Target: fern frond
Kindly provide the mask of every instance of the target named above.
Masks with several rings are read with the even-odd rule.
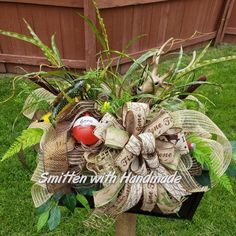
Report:
[[[25,130],[22,133],[11,146],[2,158],[1,161],[3,161],[14,155],[22,150],[23,150],[36,144],[39,143],[43,134],[43,130],[38,128],[29,128]]]
[[[223,176],[219,177],[216,175],[212,173],[211,174],[211,178],[212,180],[217,182],[228,191],[233,195],[235,195],[233,189],[231,182],[229,177],[225,174]]]
[[[214,168],[213,162],[217,161],[215,159],[214,161],[210,158],[212,151],[212,150],[208,143],[203,140],[200,137],[193,135],[189,137],[188,140],[196,144],[196,148],[193,153],[194,158],[203,166],[205,165],[208,167],[211,179],[212,182],[216,182],[218,183],[228,191],[232,194],[234,195],[233,189],[229,178],[225,173],[223,176],[218,176]]]

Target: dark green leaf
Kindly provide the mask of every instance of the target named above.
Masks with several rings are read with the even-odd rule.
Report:
[[[90,210],[90,206],[88,202],[88,201],[85,196],[79,193],[78,193],[76,197],[79,202],[83,205],[85,209],[89,211]]]
[[[203,170],[202,175],[198,176],[195,176],[196,181],[203,186],[208,186],[209,188],[211,187],[211,183],[210,176],[208,171],[204,171]]]
[[[50,212],[50,217],[48,221],[48,226],[51,231],[55,229],[60,223],[61,218],[61,214],[60,210],[58,206],[56,206],[52,208]]]
[[[234,165],[231,163],[228,168],[226,172],[225,173],[227,176],[236,177],[236,169],[235,165]]]
[[[51,208],[52,202],[50,198],[49,200],[42,205],[40,207],[36,208],[36,213],[37,215],[41,215],[43,213],[47,211]]]
[[[37,224],[37,230],[38,232],[44,227],[48,220],[49,216],[49,210],[48,210],[44,212],[39,216],[39,218]]]
[[[63,196],[64,194],[61,192],[59,192],[53,195],[53,199],[58,202]]]
[[[63,198],[63,202],[66,207],[72,212],[74,212],[76,205],[77,202],[76,197],[74,194],[66,194]]]

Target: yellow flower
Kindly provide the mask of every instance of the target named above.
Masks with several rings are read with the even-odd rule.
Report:
[[[110,102],[104,102],[104,103],[101,108],[101,112],[103,113],[107,112],[110,108]]]
[[[48,112],[48,113],[44,115],[41,119],[42,121],[46,123],[50,123],[50,119],[49,119],[51,115],[51,112]]]
[[[90,89],[92,87],[88,84],[86,84],[86,88],[85,89],[87,93]]]

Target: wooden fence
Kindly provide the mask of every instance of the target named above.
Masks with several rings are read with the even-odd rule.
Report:
[[[225,42],[234,43],[236,43],[236,1],[232,1],[231,5],[229,9],[228,15],[226,19],[225,27],[222,38]]]
[[[146,34],[146,36],[129,48],[128,52],[132,57],[137,57],[147,50],[151,48],[157,47],[170,37],[187,40],[183,42],[183,46],[187,47],[199,44],[214,39],[218,42],[222,41],[224,37],[228,41],[236,40],[236,37],[231,39],[232,35],[236,35],[236,6],[231,4],[235,1],[229,0],[97,0],[98,5],[105,22],[110,42],[110,47],[116,50],[120,50],[133,38],[139,35]],[[91,0],[62,0],[58,1],[52,0],[0,0],[0,29],[14,31],[20,33],[28,34],[26,27],[22,19],[25,18],[39,36],[45,43],[50,44],[50,38],[52,34],[56,33],[56,40],[63,59],[65,64],[69,67],[77,69],[84,69],[96,66],[96,53],[100,51],[100,46],[89,27],[77,13],[84,14],[96,23],[96,15]],[[46,62],[39,49],[32,45],[4,36],[0,36],[0,72],[19,72],[17,65],[23,67],[27,70],[35,70],[41,64]],[[191,37],[195,31],[201,32],[205,34],[199,34],[195,37]],[[125,60],[121,63],[127,63],[129,60]],[[228,19],[227,26],[225,18]]]

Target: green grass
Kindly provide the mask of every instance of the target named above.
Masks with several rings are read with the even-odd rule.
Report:
[[[73,217],[67,210],[63,210],[63,216],[61,225],[54,231],[50,233],[46,228],[40,233],[36,233],[36,226],[37,219],[31,198],[30,189],[32,184],[30,181],[31,173],[25,171],[16,156],[0,164],[0,235],[53,235],[57,236],[62,235],[114,235],[114,228],[105,233],[100,233],[84,227],[81,222],[86,218],[86,212],[82,209],[77,209]],[[235,196],[231,195],[219,186],[206,193],[192,221],[176,220],[138,215],[137,230],[137,235],[162,235],[166,236],[179,235],[183,236],[194,235],[213,236],[222,235],[235,235],[236,229],[236,205]],[[217,107],[213,107],[207,104],[209,117],[220,127],[230,140],[236,140],[236,62],[228,62],[223,64],[212,66],[198,72],[197,75],[203,74],[207,75],[209,81],[220,83],[223,87],[222,92],[218,88],[210,87],[203,87],[198,90],[205,95],[215,103]],[[28,121],[21,116],[16,122],[15,119],[20,112],[27,94],[20,91],[29,91],[34,87],[28,82],[22,81],[17,84],[17,95],[11,100],[4,104],[0,104],[0,112],[1,116],[0,125],[0,157],[5,152],[13,141],[27,125]],[[211,48],[206,57],[211,58],[234,54],[236,54],[236,46],[225,45],[218,48]],[[11,92],[11,87],[12,79],[2,76],[0,79],[0,101],[4,100]],[[33,171],[35,164],[35,153],[29,150],[27,159]],[[164,68],[171,63],[171,59],[162,64]],[[12,133],[12,128],[14,121],[16,125]],[[234,179],[233,188],[236,189],[236,184]]]

